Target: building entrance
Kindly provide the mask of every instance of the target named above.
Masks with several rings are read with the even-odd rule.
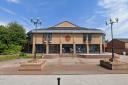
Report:
[[[60,45],[58,44],[49,44],[49,53],[60,53]]]
[[[63,44],[62,47],[62,52],[65,53],[73,53],[73,44]]]

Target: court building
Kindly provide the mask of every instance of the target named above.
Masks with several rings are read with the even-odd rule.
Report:
[[[88,54],[97,53],[99,54],[103,52],[104,37],[105,35],[103,31],[99,29],[92,29],[78,26],[70,22],[66,21],[65,21],[58,24],[48,28],[38,29],[34,29],[28,32],[29,40],[29,48],[28,50],[33,53],[36,51],[37,53],[52,54],[71,54],[69,53],[77,54],[81,53]]]

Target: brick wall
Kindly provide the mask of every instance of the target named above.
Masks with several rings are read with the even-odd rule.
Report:
[[[124,42],[117,40],[113,40],[114,52],[120,54],[121,54],[125,51],[128,55],[128,47],[127,49],[128,45],[128,44],[125,44]],[[105,49],[106,52],[111,52],[112,45],[111,47],[112,43],[112,41],[111,41],[107,43],[107,47]]]

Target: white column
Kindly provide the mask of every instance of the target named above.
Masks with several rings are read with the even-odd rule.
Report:
[[[100,48],[100,53],[103,53],[103,47],[102,49],[103,41],[103,35],[101,35],[101,39]]]
[[[61,35],[59,37],[60,49],[60,54],[64,53],[61,51],[63,50],[62,47],[62,41],[61,43],[62,34],[58,34]]]
[[[32,39],[33,37],[32,41],[33,45],[32,43],[32,54],[36,53],[35,52],[35,35],[33,35]]]
[[[100,44],[100,53],[104,52],[103,51],[102,48],[102,44]]]
[[[49,54],[49,46],[47,42],[46,47],[46,54]]]
[[[76,54],[76,46],[74,42],[73,47],[73,53]]]
[[[87,54],[89,54],[89,46],[88,37],[88,33],[87,35],[86,39],[87,37],[86,42],[87,50]]]
[[[62,54],[62,44],[60,42],[60,54]]]
[[[36,53],[35,52],[35,43],[33,43],[32,50],[32,54]]]
[[[87,44],[87,54],[89,54],[89,44],[87,42],[86,46]]]

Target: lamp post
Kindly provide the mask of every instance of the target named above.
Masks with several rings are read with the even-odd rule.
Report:
[[[112,62],[113,62],[114,56],[114,52],[113,39],[113,25],[114,23],[118,23],[118,18],[115,18],[115,20],[113,20],[110,18],[111,19],[107,22],[106,20],[106,25],[109,25],[110,23],[111,27],[111,32],[112,44],[111,43],[112,49],[111,48],[112,52],[112,58],[108,60]]]
[[[35,31],[37,31],[38,25],[41,25],[42,24],[40,19],[37,18],[33,19],[34,18],[30,19],[31,23],[35,26]],[[34,59],[36,59],[36,51],[37,53],[36,48],[36,34],[35,37],[35,46],[34,55]]]

